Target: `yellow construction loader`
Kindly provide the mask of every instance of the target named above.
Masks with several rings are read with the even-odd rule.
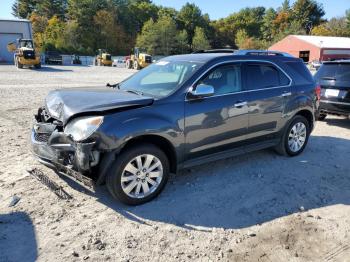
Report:
[[[146,53],[145,50],[137,47],[136,46],[133,50],[133,53],[125,58],[126,62],[126,68],[130,69],[133,68],[136,70],[139,70],[146,67],[152,63],[152,56]]]
[[[112,59],[111,54],[107,53],[107,51],[103,49],[99,49],[98,52],[97,56],[95,58],[95,65],[98,66],[112,66]]]
[[[41,62],[40,55],[37,55],[37,54],[34,48],[33,40],[29,39],[17,39],[17,43],[10,43],[6,46],[9,52],[14,52],[14,62],[16,67],[19,68],[23,68],[24,66],[28,67],[32,67],[33,66],[38,69],[41,68]]]

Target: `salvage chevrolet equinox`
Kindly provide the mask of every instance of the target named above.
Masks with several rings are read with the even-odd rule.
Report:
[[[68,89],[55,90],[48,94],[44,106],[39,108],[34,121],[31,137],[32,152],[43,163],[59,172],[72,177],[88,186],[106,184],[111,194],[122,202],[131,205],[141,204],[151,200],[161,192],[167,182],[170,173],[176,173],[178,170],[256,150],[272,147],[279,153],[289,156],[295,156],[301,153],[307,144],[310,133],[313,129],[318,108],[320,92],[311,75],[301,60],[282,53],[251,51],[227,52],[227,49],[167,57],[158,61],[123,81],[108,88]]]

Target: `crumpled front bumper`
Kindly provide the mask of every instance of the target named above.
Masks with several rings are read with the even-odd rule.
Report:
[[[93,141],[78,143],[73,140],[62,132],[57,131],[55,124],[45,123],[39,123],[35,120],[31,134],[31,151],[39,160],[39,161],[48,166],[73,177],[81,182],[85,181],[84,177],[85,177],[91,173],[91,168],[99,163],[99,152],[93,149],[96,143],[97,142]]]

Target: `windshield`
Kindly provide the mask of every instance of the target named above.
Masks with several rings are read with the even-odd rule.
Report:
[[[350,63],[331,63],[327,64],[328,63],[324,64],[323,65],[315,75],[315,79],[320,80],[329,80],[346,81],[350,81]]]
[[[134,91],[155,97],[164,97],[175,91],[182,84],[199,69],[202,64],[197,62],[169,61],[162,60],[143,69],[136,74],[126,80],[119,85],[120,89],[125,90],[129,90]]]
[[[22,47],[33,48],[33,44],[32,41],[20,41],[20,47]]]

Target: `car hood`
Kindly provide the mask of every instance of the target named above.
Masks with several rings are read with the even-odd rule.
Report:
[[[135,94],[121,90],[111,89],[92,88],[84,89],[78,88],[80,89],[64,89],[51,91],[46,98],[45,106],[51,116],[56,119],[62,121],[65,126],[69,119],[76,115],[86,113],[101,113],[108,111],[119,109],[126,109],[132,107],[140,107],[149,105],[153,103],[154,99],[150,97]]]

